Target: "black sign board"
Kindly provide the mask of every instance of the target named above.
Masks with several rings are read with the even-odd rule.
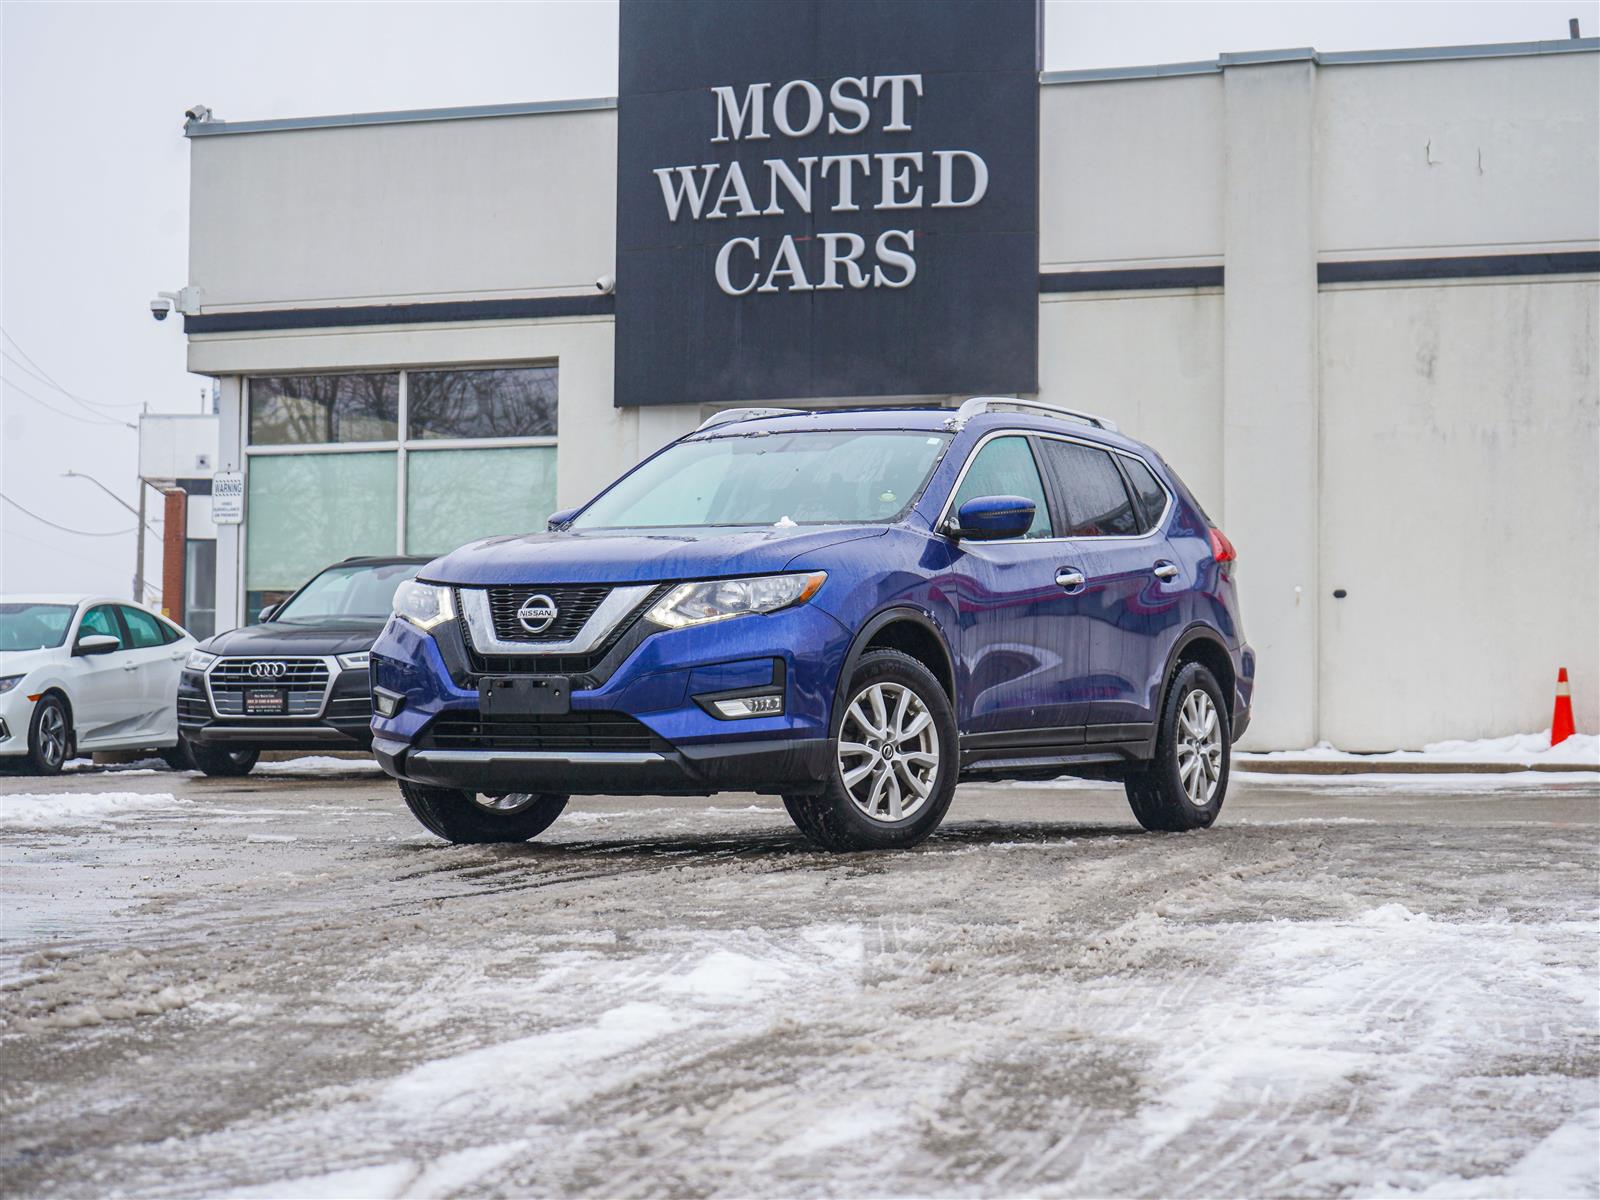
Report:
[[[618,405],[1034,391],[1037,387],[1038,287],[1038,7],[1029,0],[622,0],[620,21],[615,396]]]

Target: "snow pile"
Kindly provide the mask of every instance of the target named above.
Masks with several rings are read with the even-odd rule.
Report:
[[[1304,750],[1235,753],[1235,761],[1245,767],[1251,762],[1282,760],[1305,761],[1402,762],[1460,763],[1464,764],[1499,763],[1522,765],[1550,764],[1580,766],[1600,766],[1600,736],[1576,733],[1553,748],[1550,743],[1550,729],[1543,732],[1477,740],[1455,740],[1426,744],[1421,751],[1403,750],[1381,753],[1357,753],[1340,750],[1325,741]]]
[[[178,800],[172,793],[150,793],[113,792],[109,793],[17,794],[0,797],[0,828],[38,829],[96,824],[106,820],[181,807],[188,802]]]
[[[260,762],[255,769],[258,773],[289,774],[320,774],[332,771],[377,771],[382,770],[374,759],[342,758],[324,755],[313,755],[282,761]]]

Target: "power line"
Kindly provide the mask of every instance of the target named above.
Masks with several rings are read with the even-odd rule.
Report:
[[[139,407],[138,402],[113,402],[90,400],[67,389],[62,385],[31,357],[16,339],[0,325],[0,334],[13,346],[26,362],[26,366],[8,354],[4,356],[41,381],[49,385],[65,396],[91,408],[104,408],[109,409]]]
[[[46,409],[64,417],[93,425],[118,426],[136,430],[137,425],[97,413],[88,416],[64,410],[37,396],[12,380],[3,380],[6,387],[20,393]]]
[[[137,526],[125,530],[102,532],[78,530],[58,524],[33,512],[3,493],[0,493],[1,500],[43,524],[63,532],[80,536],[103,537],[112,537],[125,536],[136,531]]]

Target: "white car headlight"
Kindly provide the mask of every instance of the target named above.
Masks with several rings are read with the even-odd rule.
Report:
[[[646,619],[669,628],[679,628],[754,613],[767,613],[810,600],[826,579],[826,572],[809,572],[786,575],[691,582],[677,586],[650,610]]]
[[[185,664],[185,670],[203,672],[220,657],[197,648],[191,650]]]
[[[393,605],[396,615],[424,630],[430,630],[436,626],[455,617],[452,594],[449,588],[409,580],[401,583],[395,592]]]
[[[364,651],[338,655],[337,660],[343,669],[365,669],[369,666],[370,652]]]
[[[0,695],[6,694],[15,688],[26,677],[22,674],[0,677]]]

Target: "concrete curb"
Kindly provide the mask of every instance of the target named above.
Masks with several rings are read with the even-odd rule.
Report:
[[[1491,762],[1468,763],[1396,760],[1377,760],[1369,762],[1345,759],[1333,760],[1305,760],[1275,759],[1262,761],[1234,759],[1234,769],[1241,772],[1275,774],[1341,775],[1366,774],[1479,774],[1514,773],[1527,771],[1557,773],[1564,772],[1591,772],[1600,774],[1600,764],[1525,763]]]

